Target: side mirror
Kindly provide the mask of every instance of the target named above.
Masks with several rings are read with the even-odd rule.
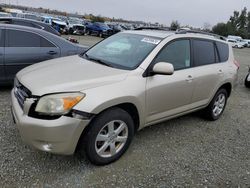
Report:
[[[160,63],[156,63],[153,67],[152,73],[154,74],[167,75],[172,75],[174,72],[174,68],[172,64],[165,62],[158,62]]]

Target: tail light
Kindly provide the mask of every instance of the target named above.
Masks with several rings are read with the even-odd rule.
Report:
[[[234,60],[233,62],[238,69],[240,68],[240,63],[238,61]]]

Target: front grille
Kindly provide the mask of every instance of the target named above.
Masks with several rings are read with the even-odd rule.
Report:
[[[14,88],[14,93],[21,108],[23,109],[24,105],[24,100],[25,102],[26,98],[30,98],[31,96],[31,92],[16,79],[15,81]]]

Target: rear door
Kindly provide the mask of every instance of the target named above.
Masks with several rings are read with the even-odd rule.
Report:
[[[6,32],[5,42],[6,46],[5,51],[5,75],[8,80],[12,80],[17,72],[26,67],[32,64],[40,62],[46,60],[58,57],[60,56],[60,49],[54,44],[46,39],[42,36],[36,33],[21,30],[7,29]]]
[[[193,54],[194,64],[195,68],[193,68],[194,74],[195,80],[194,78],[195,87],[192,99],[192,103],[193,103],[195,107],[201,106],[207,104],[213,95],[213,94],[218,87],[221,82],[222,82],[225,70],[224,71],[225,67],[222,63],[219,62],[219,58],[218,51],[216,46],[216,42],[209,40],[197,39],[193,39],[192,42],[193,50]]]
[[[4,82],[5,78],[4,63],[4,29],[2,28],[0,28],[0,82]]]

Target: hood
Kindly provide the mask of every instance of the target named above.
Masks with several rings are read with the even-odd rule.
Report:
[[[66,23],[62,21],[56,20],[52,20],[52,22],[59,25],[66,26]]]
[[[93,62],[84,59],[77,55],[61,58],[55,59],[40,63],[30,66],[20,71],[17,75],[17,79],[26,87],[31,91],[33,95],[41,96],[45,94],[61,92],[69,92],[80,91],[117,82],[119,82],[125,79],[128,73],[128,71],[113,68]]]
[[[69,24],[72,26],[85,27],[84,25],[80,24]]]

